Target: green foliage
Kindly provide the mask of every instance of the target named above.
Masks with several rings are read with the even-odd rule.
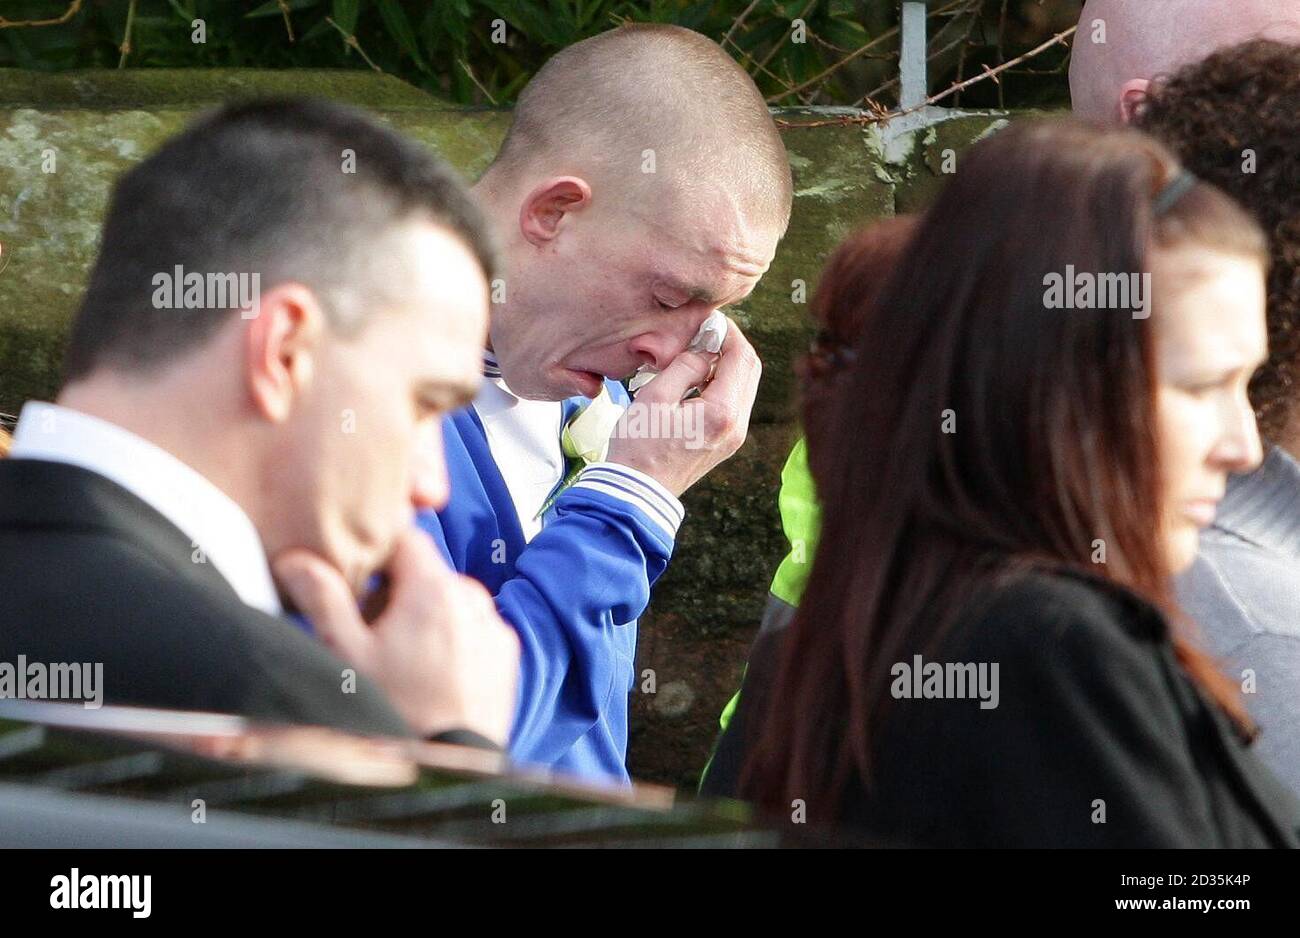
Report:
[[[557,50],[626,21],[677,23],[723,41],[774,104],[863,104],[867,95],[888,107],[896,98],[898,0],[778,0],[695,2],[689,0],[196,0],[87,0],[66,25],[0,26],[0,65],[45,70],[94,67],[374,67],[461,104],[510,104],[531,75]],[[1075,22],[1080,0],[953,0],[933,3],[931,85],[936,90],[1018,55]],[[1064,49],[1058,46],[1027,69],[975,87],[960,104],[1034,106],[1061,102],[1065,94]],[[71,7],[69,0],[5,0],[1,17],[9,21],[57,18]],[[130,48],[125,58],[120,50],[132,6]],[[194,20],[203,20],[204,42],[194,42]]]

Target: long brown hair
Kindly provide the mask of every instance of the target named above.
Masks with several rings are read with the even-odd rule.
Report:
[[[850,234],[832,253],[823,270],[810,304],[810,312],[819,329],[810,354],[795,364],[802,386],[801,400],[804,429],[811,460],[834,448],[826,416],[828,400],[848,373],[854,354],[852,350],[867,318],[878,304],[883,287],[902,258],[919,219],[913,215],[901,215],[875,222]]]
[[[889,712],[891,664],[934,649],[978,588],[1010,569],[1027,564],[1075,570],[1135,594],[1174,617],[1168,560],[1160,529],[1161,484],[1155,409],[1156,379],[1151,322],[1126,309],[1047,309],[1045,286],[1049,273],[1149,273],[1148,248],[1190,242],[1262,258],[1263,237],[1246,215],[1217,190],[1200,182],[1158,218],[1152,201],[1180,172],[1170,153],[1137,131],[1105,131],[1068,120],[1018,123],[970,149],[954,178],[927,212],[854,347],[855,363],[823,415],[834,438],[812,467],[824,514],[822,535],[806,593],[782,649],[777,675],[741,785],[741,795],[775,808],[797,797],[835,813],[852,778],[870,784],[873,745]],[[1207,695],[1240,721],[1246,719],[1239,700],[1212,661],[1175,633],[1179,660]],[[1098,539],[1106,545],[1105,564],[1092,562]]]

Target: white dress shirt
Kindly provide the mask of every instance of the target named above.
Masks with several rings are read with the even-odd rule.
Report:
[[[23,406],[9,458],[43,460],[77,466],[96,473],[120,485],[159,512],[187,536],[197,551],[229,582],[244,603],[274,616],[283,613],[258,532],[242,508],[208,479],[160,447],[112,423],[58,405],[32,401]]]
[[[502,476],[515,507],[526,543],[543,528],[538,512],[564,476],[565,460],[560,444],[563,410],[562,402],[526,400],[518,397],[509,390],[491,353],[484,353],[484,381],[472,405],[483,426],[491,454]]]
[[[519,518],[525,542],[531,541],[544,525],[538,513],[564,477],[567,466],[560,441],[563,425],[563,402],[535,401],[519,398],[507,386],[492,352],[484,351],[484,381],[472,405],[483,426],[492,458],[501,474]],[[576,480],[575,488],[588,488],[622,500],[642,510],[650,521],[658,525],[670,540],[674,539],[685,515],[680,501],[651,476],[630,467],[606,462],[588,464]]]

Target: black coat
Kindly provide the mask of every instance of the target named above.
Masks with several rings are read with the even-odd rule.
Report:
[[[1164,618],[1146,602],[1088,577],[1034,571],[988,589],[958,616],[939,653],[925,661],[999,664],[997,707],[982,710],[977,699],[896,699],[878,742],[871,790],[855,779],[837,816],[838,825],[869,833],[876,842],[942,847],[1219,847],[1300,845],[1300,806],[1250,751],[1222,712],[1205,698],[1177,662]],[[739,770],[770,693],[777,655],[788,631],[760,638],[751,657],[738,709],[721,741],[702,790],[706,794],[735,796]]]
[[[407,735],[411,732],[376,686],[358,676],[354,693],[344,692],[343,670],[348,666],[291,623],[248,607],[211,563],[194,563],[191,540],[157,511],[114,482],[78,467],[43,460],[0,460],[0,661],[16,665],[19,654],[31,662],[103,663],[103,703],[232,713],[268,721],[316,724],[369,734]]]

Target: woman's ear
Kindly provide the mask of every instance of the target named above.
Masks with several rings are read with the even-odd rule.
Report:
[[[248,392],[254,407],[268,421],[279,423],[287,420],[295,404],[310,386],[326,327],[324,313],[312,290],[300,284],[289,283],[279,285],[261,295],[254,314],[245,327],[245,360]]]
[[[526,240],[535,246],[543,246],[556,238],[567,213],[580,211],[591,202],[591,190],[587,182],[581,178],[570,176],[549,178],[538,185],[528,194],[520,208],[519,221],[520,230]]]

